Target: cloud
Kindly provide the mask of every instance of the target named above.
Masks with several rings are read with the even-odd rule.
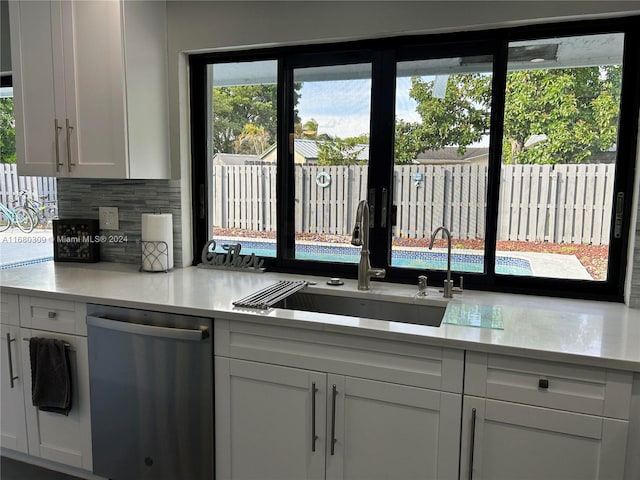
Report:
[[[371,83],[370,79],[356,79],[354,80],[338,80],[311,82],[307,81],[302,84],[298,106],[299,115],[303,123],[313,118],[318,122],[319,127],[318,132],[340,137],[347,137],[370,133]],[[421,118],[416,111],[416,102],[410,98],[411,79],[407,77],[401,77],[397,79],[396,92],[396,117],[411,122],[420,122]]]

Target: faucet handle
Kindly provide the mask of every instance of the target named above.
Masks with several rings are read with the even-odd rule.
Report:
[[[419,276],[418,277],[418,295],[425,296],[427,295],[427,276],[421,275]]]
[[[455,286],[453,280],[451,283],[452,293],[463,293],[464,289],[463,284],[464,286],[463,280],[463,276],[460,276],[459,279],[459,287],[457,287]]]

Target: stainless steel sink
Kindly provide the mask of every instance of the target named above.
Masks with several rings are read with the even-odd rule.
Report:
[[[332,295],[303,292],[298,292],[288,297],[273,307],[348,316],[408,323],[440,327],[442,320],[447,306],[437,306],[418,303],[409,303]]]

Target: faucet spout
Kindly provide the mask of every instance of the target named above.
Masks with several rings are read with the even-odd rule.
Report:
[[[370,263],[369,236],[369,208],[367,200],[361,200],[358,205],[356,213],[356,221],[352,235],[351,244],[355,246],[362,246],[361,250],[360,259],[358,267],[358,290],[369,290],[370,286],[370,280],[372,277],[379,278],[384,278],[386,274],[386,270],[381,268],[372,268]]]
[[[453,283],[451,279],[451,233],[446,227],[442,226],[434,230],[431,236],[429,247],[430,251],[432,249],[437,234],[441,232],[446,236],[447,242],[447,276],[443,288],[443,296],[446,298],[453,298]]]

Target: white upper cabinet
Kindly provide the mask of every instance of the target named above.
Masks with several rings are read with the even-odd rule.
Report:
[[[10,11],[18,170],[21,175],[64,176],[98,178],[169,178],[168,127],[166,65],[166,10],[164,1],[135,2],[114,0],[78,1],[36,1],[16,0],[9,3]]]

